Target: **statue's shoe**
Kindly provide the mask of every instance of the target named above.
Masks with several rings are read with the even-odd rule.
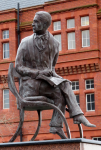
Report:
[[[73,120],[74,124],[81,124],[81,123],[85,125],[85,126],[92,127],[96,127],[96,125],[92,124],[86,119],[84,115],[78,115],[74,117]]]
[[[60,139],[67,139],[67,138],[62,128],[58,127],[51,127],[50,129],[50,133],[57,134],[62,138]]]

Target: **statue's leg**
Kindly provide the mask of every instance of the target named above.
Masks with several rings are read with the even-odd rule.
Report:
[[[69,82],[62,82],[64,83],[60,84],[60,88],[62,91],[65,97],[66,103],[67,104],[70,115],[70,117],[73,117],[73,120],[75,124],[79,124],[82,123],[86,126],[91,127],[95,127],[95,125],[91,124],[85,117],[83,114],[82,110],[80,108],[77,103],[76,98],[72,90],[71,86]]]
[[[70,117],[73,117],[80,114],[84,114],[83,113],[78,104],[77,103],[75,94],[74,96],[74,91],[73,93],[71,86],[69,82],[62,82],[64,83],[60,84],[60,88],[62,91],[65,97],[66,103],[68,107],[69,111]]]
[[[65,101],[60,89],[58,88],[60,87],[53,87],[46,82],[42,82],[40,85],[40,90],[39,88],[40,94],[41,96],[45,96],[53,100],[55,105],[64,113],[65,111]],[[52,119],[50,125],[51,126],[55,126],[62,127],[62,121],[60,115],[58,115],[58,114],[55,110],[53,113]]]
[[[55,105],[63,112],[64,115],[65,112],[65,100],[63,96],[59,87],[57,86],[58,87],[54,87],[50,86],[47,82],[42,82],[40,86],[40,95],[45,96],[53,100]],[[50,127],[50,132],[55,134],[55,133],[59,135],[61,138],[65,139],[67,138],[64,133],[62,129],[63,125],[63,122],[59,114],[55,109],[53,112],[52,120],[51,118],[50,126],[51,128]]]

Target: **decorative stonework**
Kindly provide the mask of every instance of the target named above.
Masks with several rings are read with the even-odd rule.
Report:
[[[64,76],[74,74],[88,73],[91,72],[96,72],[100,70],[99,64],[98,63],[94,63],[92,64],[88,64],[76,66],[64,67],[60,68],[56,68],[57,75],[58,73],[60,76]]]

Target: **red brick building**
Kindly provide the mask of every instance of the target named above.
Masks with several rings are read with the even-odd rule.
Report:
[[[38,5],[34,5],[30,7],[20,8],[20,35],[21,39],[32,34],[33,33],[31,25],[36,12],[42,10],[46,11],[50,13],[52,17],[52,23],[49,30],[60,43],[60,51],[58,61],[56,67],[56,72],[63,77],[72,81],[72,87],[82,110],[87,118],[90,122],[96,125],[96,128],[90,128],[83,126],[84,133],[84,137],[90,139],[94,137],[98,137],[100,141],[101,133],[101,71],[101,22],[101,0],[55,0],[47,2]],[[13,95],[8,89],[7,78],[9,63],[13,62],[14,64],[18,45],[17,32],[17,9],[16,8],[12,9],[0,10],[0,142],[7,142],[15,132],[17,128],[19,120],[19,111],[17,110],[16,99]],[[37,126],[37,112],[25,112],[25,120],[22,129],[22,141],[30,140],[34,133]],[[37,136],[36,140],[40,140],[59,139],[58,135],[54,135],[49,133],[49,123],[52,115],[52,111],[43,111],[42,116],[43,120],[39,135]],[[79,138],[78,126],[73,124],[73,120],[69,118],[68,112],[66,116],[71,132],[72,138]],[[16,140],[17,141],[21,140],[19,136]],[[19,84],[16,82],[17,88]]]

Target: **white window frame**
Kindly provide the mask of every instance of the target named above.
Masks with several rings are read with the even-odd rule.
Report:
[[[78,91],[80,89],[76,89],[76,82],[80,83],[79,82],[78,79],[77,81],[73,81],[71,82],[75,82],[75,87],[74,85],[75,89],[76,90],[71,89],[74,91]],[[79,86],[79,85],[78,84],[78,86]],[[72,85],[72,87],[73,87],[73,86]]]
[[[67,33],[68,39],[68,46],[68,50],[75,49],[76,47],[75,34],[75,32],[69,32],[71,33]],[[70,40],[69,37],[70,34],[74,34],[72,36],[74,35],[74,40]],[[71,48],[69,43],[72,42],[72,45],[73,46]],[[75,46],[74,48],[73,45],[74,46],[73,43],[74,42],[75,42]]]
[[[90,30],[83,30],[82,33],[82,47],[86,47],[90,47]],[[87,36],[87,32],[86,35],[86,39],[85,37],[86,41],[86,45],[84,46],[83,43],[84,45],[83,40],[83,33],[86,32],[89,31],[89,39]],[[87,45],[87,40],[89,40],[89,45]]]
[[[80,96],[79,98],[79,103],[77,102],[77,103],[80,107]],[[77,96],[79,96],[79,94],[74,95]],[[77,101],[77,97],[76,100]]]
[[[75,28],[75,19],[73,17],[72,19],[68,19],[67,22],[67,29]],[[69,25],[70,21],[72,21],[73,19],[74,23],[70,28]]]
[[[9,108],[5,108],[5,104],[4,99],[5,101],[4,96],[4,91],[7,90],[9,91],[9,89],[4,89],[3,92],[3,109],[9,109],[10,107],[10,102],[9,104]],[[6,104],[8,104],[7,102]],[[9,98],[8,97],[8,99],[9,99]]]
[[[87,80],[85,80],[85,88],[86,90],[89,90],[89,89],[94,89],[94,88],[91,88],[91,86],[92,84],[91,84],[91,80],[93,80],[93,82],[94,82],[94,79],[87,79]],[[86,85],[90,85],[90,88],[86,88]],[[90,81],[90,84],[87,84],[86,81]],[[94,84],[94,83],[93,84]]]
[[[5,57],[7,58],[4,57],[4,53],[5,51],[9,51],[9,48],[8,50],[4,50],[4,44],[5,44],[9,43],[8,44],[10,43],[9,42],[3,43],[3,59],[7,59],[10,57]]]
[[[81,26],[88,26],[89,25],[89,21],[88,22],[88,24],[86,24],[87,20],[88,17],[88,20],[89,20],[89,17],[90,16],[85,16],[83,17],[81,17]],[[84,19],[85,18],[85,24],[83,24],[82,19]]]
[[[53,22],[53,30],[56,31],[61,30],[61,21],[57,21]]]
[[[54,35],[54,38],[59,42],[59,51],[62,51],[62,41],[61,41],[61,34],[56,34],[56,35]],[[56,36],[60,36],[60,41],[57,38],[55,38]],[[60,41],[61,41],[61,42]]]
[[[99,141],[98,138],[101,138],[101,137],[94,137],[91,139],[95,140],[93,139],[96,138],[98,139],[94,141]]]
[[[91,111],[95,111],[95,109],[93,110],[87,110],[87,105],[88,103],[92,103],[90,98],[90,102],[87,102],[87,95],[89,95],[94,94],[94,106],[95,104],[95,94],[94,93],[89,93],[87,94],[86,95],[86,110],[87,112]]]
[[[3,30],[2,34],[3,38],[4,39],[8,39],[9,37],[9,30]],[[6,38],[4,38],[4,35],[6,35]],[[8,33],[7,34],[7,32],[8,32]],[[8,36],[8,37],[7,38],[7,36]]]

